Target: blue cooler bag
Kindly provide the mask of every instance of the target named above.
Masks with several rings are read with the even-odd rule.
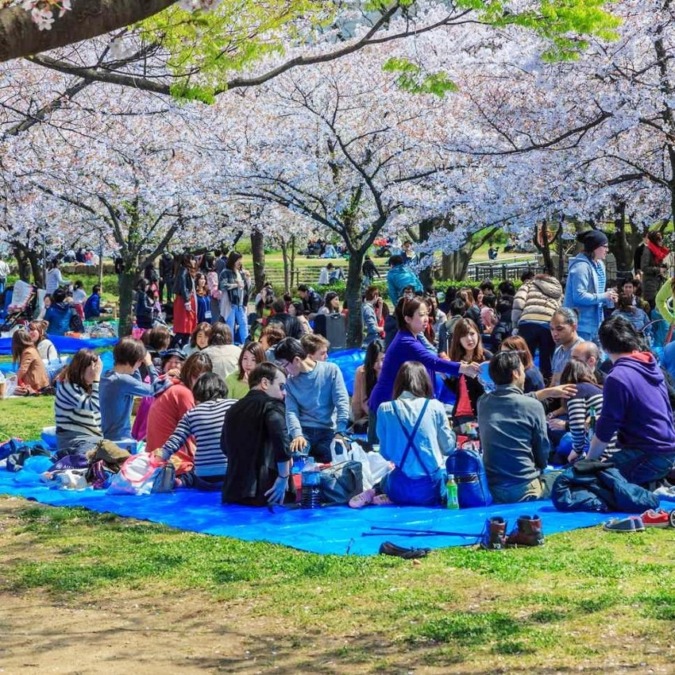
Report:
[[[482,456],[474,449],[458,449],[449,454],[446,463],[447,472],[454,475],[458,490],[458,500],[460,508],[467,508],[491,505],[493,501],[488,485]]]

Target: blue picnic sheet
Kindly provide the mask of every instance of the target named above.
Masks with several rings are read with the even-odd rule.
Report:
[[[438,548],[476,544],[477,536],[421,536],[409,537],[391,532],[383,532],[371,537],[372,526],[455,532],[477,535],[481,531],[486,518],[499,515],[514,525],[519,514],[540,515],[547,535],[597,525],[609,519],[608,514],[557,512],[549,500],[524,504],[502,505],[453,511],[441,508],[382,506],[370,506],[358,510],[343,506],[326,507],[314,510],[296,508],[276,507],[272,513],[268,509],[220,504],[220,493],[182,489],[170,494],[156,494],[145,496],[120,496],[89,488],[79,492],[53,489],[37,482],[19,484],[12,473],[0,470],[0,494],[17,496],[55,506],[80,507],[158,523],[184,530],[219,536],[226,536],[246,541],[265,541],[319,554],[344,554],[375,555],[383,541],[392,541],[402,546]],[[663,500],[664,508],[675,508],[674,503]]]
[[[83,348],[92,349],[104,349],[113,347],[117,342],[119,338],[78,338],[67,336],[58,336],[48,335],[48,337],[54,344],[59,353],[75,353]],[[11,338],[0,338],[0,355],[11,355]]]

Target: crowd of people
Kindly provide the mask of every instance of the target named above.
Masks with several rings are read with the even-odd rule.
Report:
[[[445,456],[477,434],[490,490],[499,504],[547,498],[558,473],[548,470],[549,463],[570,464],[584,457],[614,464],[627,481],[651,488],[666,480],[675,467],[674,388],[668,372],[652,353],[648,314],[658,308],[665,320],[675,323],[675,284],[663,280],[648,292],[638,276],[610,285],[606,275],[607,236],[595,229],[580,236],[584,250],[570,260],[566,286],[547,274],[525,274],[518,292],[511,281],[482,283],[478,288],[448,289],[444,297],[424,288],[417,275],[411,245],[390,257],[386,279],[392,312],[375,285],[365,287],[362,300],[365,360],[356,371],[351,401],[340,368],[328,360],[330,342],[316,330],[317,317],[347,314],[336,291],[322,295],[308,285],[298,286],[298,300],[287,294],[278,298],[267,284],[254,298],[251,279],[240,254],[180,258],[177,265],[146,269],[137,293],[136,316],[142,339],[122,338],[113,349],[114,368],[104,373],[97,353],[81,349],[57,378],[55,406],[59,454],[85,453],[102,441],[144,440],[148,451],[174,464],[180,486],[222,491],[224,502],[260,505],[296,500],[290,475],[293,458],[309,454],[319,462],[330,462],[333,443],[358,433],[392,465],[378,485],[351,500],[353,508],[373,504],[441,505],[445,497]],[[46,335],[46,324],[41,319],[13,335],[13,357],[19,365],[20,386],[33,393],[51,385],[45,364],[59,357]],[[663,272],[662,243],[649,240],[643,259],[642,280],[654,266]],[[61,276],[44,319],[60,326]],[[173,331],[156,318],[165,293],[173,312]],[[132,424],[132,409],[141,399]]]

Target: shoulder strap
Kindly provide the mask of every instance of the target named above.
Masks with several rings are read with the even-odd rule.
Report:
[[[414,439],[425,413],[429,403],[429,399],[426,399],[419,415],[411,432],[408,432],[399,414],[397,407],[396,402],[392,402],[392,408],[404,434],[407,439],[407,444],[400,462],[399,468],[404,467],[409,451],[412,449],[417,459],[428,476],[432,476],[422,459],[421,454],[414,442]]]

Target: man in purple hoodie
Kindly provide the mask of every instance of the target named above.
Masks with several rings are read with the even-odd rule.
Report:
[[[617,443],[618,451],[612,457],[612,461],[626,479],[633,483],[645,485],[663,478],[675,467],[675,431],[673,423],[673,415],[664,378],[653,354],[643,350],[640,337],[631,323],[621,316],[615,316],[603,322],[599,330],[600,341],[614,366],[605,380],[603,406],[590,447],[587,459],[599,459],[615,432],[618,434]]]

